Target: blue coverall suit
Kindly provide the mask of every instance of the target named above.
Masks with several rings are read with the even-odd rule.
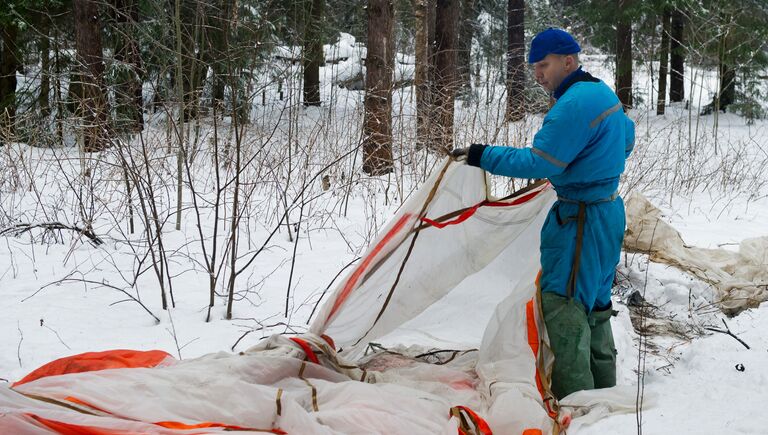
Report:
[[[619,258],[625,227],[624,203],[617,193],[619,178],[625,168],[625,160],[634,148],[634,123],[624,112],[617,96],[607,85],[579,68],[568,76],[554,92],[556,102],[545,117],[541,129],[536,133],[531,148],[516,148],[499,146],[471,145],[466,164],[474,165],[494,174],[520,178],[548,178],[557,192],[558,200],[551,208],[541,231],[541,277],[542,303],[551,344],[555,353],[555,372],[553,376],[553,390],[559,398],[579,389],[599,388],[615,384],[615,351],[610,326],[611,288]],[[566,334],[558,339],[572,341],[571,332],[559,330],[577,328],[570,323],[582,320],[576,318],[551,325],[547,316],[547,301],[566,300],[572,305],[580,305],[584,323],[594,327],[593,313],[608,311],[604,321],[608,328],[610,343],[597,346],[610,346],[613,380],[598,379],[603,375],[578,374],[571,373],[584,370],[584,362],[565,365],[564,357],[558,362],[557,347],[558,334]],[[570,360],[572,351],[564,348],[570,346],[583,347],[586,339],[587,357],[586,369],[589,373],[589,327],[585,335],[575,338],[581,343],[567,343],[561,346]],[[580,253],[575,276],[571,277],[576,258],[580,207],[583,213]],[[561,375],[591,378],[584,381],[564,380],[558,394],[557,378]],[[591,371],[595,372],[595,353],[593,348]]]

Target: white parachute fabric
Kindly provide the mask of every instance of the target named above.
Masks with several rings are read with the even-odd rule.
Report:
[[[441,171],[435,171],[423,187],[410,198],[372,244],[357,266],[338,286],[312,323],[310,331],[318,335],[325,334],[333,338],[337,345],[351,355],[354,347],[358,350],[369,342],[390,332],[412,319],[452,291],[468,277],[482,270],[507,249],[517,258],[505,265],[507,271],[524,269],[534,277],[538,267],[538,250],[530,247],[538,245],[538,234],[545,214],[555,199],[554,191],[549,184],[541,184],[523,194],[500,203],[481,207],[468,219],[459,224],[441,228],[425,225],[421,217],[434,219],[456,211],[470,208],[487,199],[486,175],[484,171],[466,165],[447,162]],[[535,244],[521,247],[513,243],[524,234],[533,234]],[[506,294],[511,288],[493,288],[489,281],[488,289]],[[488,282],[484,275],[480,281]]]
[[[36,420],[43,416],[49,423],[75,425],[80,432],[89,427],[104,429],[98,434],[117,433],[165,434],[170,433],[218,433],[233,430],[255,433],[297,434],[412,433],[456,434],[459,422],[450,417],[451,399],[479,402],[473,389],[464,388],[463,396],[442,397],[427,391],[445,389],[445,378],[459,380],[466,376],[459,371],[446,368],[438,373],[420,370],[418,384],[403,371],[400,376],[404,383],[419,385],[418,389],[392,383],[369,383],[364,371],[339,359],[321,338],[307,334],[303,339],[319,359],[318,363],[304,361],[305,352],[286,336],[273,336],[253,348],[239,354],[220,353],[154,368],[114,369],[45,377],[11,388],[0,388],[0,434],[57,433]]]
[[[535,278],[539,268],[539,230],[556,195],[550,185],[541,182],[502,201],[489,201],[484,171],[448,161],[403,206],[321,308],[308,334],[297,337],[274,336],[239,354],[220,353],[152,368],[113,369],[44,377],[12,387],[0,387],[0,433],[54,433],[52,423],[104,429],[101,433],[218,433],[231,430],[259,433],[323,434],[402,433],[456,434],[460,428],[467,434],[519,434],[530,428],[546,434],[567,426],[573,409],[622,410],[630,396],[614,389],[568,398],[571,409],[561,413],[548,390],[547,374],[552,362],[536,298]],[[369,342],[388,334],[396,343],[404,325],[429,330],[436,319],[427,313],[437,312],[447,319],[457,319],[446,334],[471,323],[474,329],[463,342],[480,350],[455,351],[438,365],[421,361],[408,354],[383,352],[359,358]],[[470,411],[457,409],[460,404],[486,419],[471,427]],[[343,351],[339,355],[322,334],[330,336]],[[450,220],[457,224],[437,229]]]
[[[626,251],[649,253],[652,261],[669,264],[689,273],[710,284],[718,291],[718,304],[724,313],[734,315],[748,308],[754,308],[764,301],[768,300],[768,237],[751,238],[741,242],[738,253],[721,249],[706,249],[686,246],[678,232],[669,224],[661,219],[661,212],[655,207],[640,193],[634,192],[626,199],[627,227],[624,243]]]

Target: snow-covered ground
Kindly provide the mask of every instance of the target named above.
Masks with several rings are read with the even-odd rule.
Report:
[[[435,160],[413,147],[415,98],[411,86],[395,91],[396,174],[370,179],[360,173],[361,157],[353,151],[360,138],[363,94],[330,86],[343,64],[322,68],[324,108],[302,108],[296,103],[302,88],[293,74],[283,84],[284,100],[280,100],[275,82],[263,83],[265,106],[257,92],[251,125],[247,126],[242,160],[254,159],[243,173],[241,220],[237,265],[241,269],[264,243],[264,248],[236,280],[233,320],[225,320],[227,267],[218,268],[229,254],[232,188],[224,189],[220,219],[214,220],[215,167],[212,163],[213,127],[210,118],[202,122],[199,135],[200,150],[189,172],[196,194],[186,186],[180,231],[175,231],[175,155],[165,150],[168,128],[162,115],[153,117],[143,139],[150,150],[148,161],[134,167],[152,175],[149,191],[155,196],[169,272],[159,280],[153,268],[144,225],[139,196],[132,194],[136,231],[129,233],[123,172],[115,149],[83,159],[74,149],[41,149],[13,143],[1,148],[0,229],[23,223],[57,222],[82,226],[85,216],[93,219],[93,232],[105,242],[97,246],[70,230],[38,230],[0,237],[0,382],[12,382],[49,360],[82,352],[117,348],[162,349],[183,360],[218,351],[239,351],[274,333],[305,332],[313,308],[342,268],[357,258],[370,240],[434,166]],[[615,300],[619,314],[613,322],[619,356],[619,381],[625,385],[644,385],[642,412],[613,416],[579,429],[577,433],[636,433],[640,418],[644,433],[767,433],[768,417],[762,410],[768,398],[768,308],[764,305],[729,319],[711,307],[712,293],[707,285],[667,266],[651,263],[641,254],[627,254],[621,264]],[[734,249],[743,238],[768,235],[768,122],[759,119],[752,124],[734,114],[698,117],[698,101],[708,102],[717,76],[699,71],[685,89],[694,89],[693,107],[671,106],[665,116],[655,116],[652,84],[641,68],[635,80],[646,103],[630,113],[637,121],[637,148],[628,165],[622,191],[638,190],[646,194],[691,246]],[[459,145],[472,142],[526,144],[542,120],[539,114],[512,126],[500,123],[503,91],[498,85],[475,89],[482,103],[458,102],[456,137]],[[431,320],[447,327],[402,331],[399,342],[477,347],[484,325],[473,317],[471,299],[462,307],[469,315],[448,321],[438,312]],[[642,340],[632,326],[627,300],[635,289],[652,305],[663,332]],[[211,322],[205,322],[211,290],[206,262],[215,243],[218,249],[215,270],[220,270]],[[612,84],[603,56],[586,56],[587,69]],[[170,300],[170,282],[176,307],[161,309],[161,279]],[[733,338],[704,328],[724,329],[723,318],[732,332],[750,346],[749,350]],[[222,143],[235,137],[227,120],[217,133]],[[320,169],[336,159],[340,160],[327,171],[329,190],[322,189]],[[223,183],[234,178],[232,166],[220,165]],[[141,156],[141,141],[132,138],[132,155]],[[508,180],[496,180],[495,192],[508,191]],[[288,223],[277,224],[289,205]],[[83,176],[83,166],[91,168],[90,177]]]

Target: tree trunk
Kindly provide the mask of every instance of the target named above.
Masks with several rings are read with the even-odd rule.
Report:
[[[619,18],[616,29],[616,92],[625,109],[631,108],[633,103],[632,98],[632,35],[631,20],[626,11],[629,6],[630,0],[618,0],[618,14]]]
[[[475,5],[475,0],[461,0],[461,11],[460,32],[458,40],[459,49],[458,50],[458,61],[459,91],[462,94],[471,94],[471,50],[477,16]]]
[[[436,79],[437,89],[434,95],[436,117],[438,121],[436,125],[436,148],[442,152],[450,151],[453,147],[454,100],[458,82],[457,77],[457,34],[459,10],[458,4],[459,0],[437,0],[436,5],[435,33]]]
[[[665,113],[667,84],[667,79],[669,64],[669,47],[670,37],[669,39],[671,12],[669,8],[665,6],[662,17],[662,30],[660,52],[660,61],[658,85],[657,106],[657,115],[662,115]]]
[[[414,84],[416,93],[417,121],[417,136],[416,149],[433,149],[434,136],[432,127],[434,119],[433,97],[435,89],[434,77],[435,61],[434,56],[435,0],[413,0],[416,25],[415,46],[415,58],[416,63]]]
[[[319,68],[324,62],[322,35],[323,8],[324,0],[311,0],[309,14],[308,12],[309,20],[306,25],[306,29],[304,41],[303,60],[303,67],[304,81],[303,88],[304,106],[320,106],[320,91]],[[393,18],[389,19],[393,22]]]
[[[413,5],[416,31],[415,36],[415,61],[414,86],[416,97],[416,109],[417,135],[416,148],[421,149],[429,144],[430,117],[430,89],[429,79],[430,57],[429,59],[430,47],[428,36],[427,9],[429,4],[429,0],[413,0]]]
[[[727,63],[721,63],[719,66],[720,77],[719,98],[719,110],[724,111],[728,105],[734,104],[735,100],[736,70]]]
[[[440,117],[436,106],[439,90],[439,84],[437,80],[437,57],[436,28],[437,0],[426,0],[427,9],[426,13],[428,60],[427,68],[428,104],[428,109],[426,113],[429,117],[426,123],[428,127],[426,144],[429,151],[434,151],[440,148],[437,144],[438,138],[438,130],[440,123]]]
[[[104,68],[102,49],[100,16],[96,0],[74,0],[75,38],[81,85],[81,94],[78,102],[78,108],[82,118],[83,126],[83,152],[90,152],[100,151],[106,148],[108,144],[107,140],[108,122],[107,118],[108,110],[103,74]]]
[[[523,119],[525,114],[525,78],[526,78],[524,21],[525,15],[525,0],[508,0],[507,9],[507,29],[508,39],[507,62],[507,96],[506,119],[510,121],[519,121]]]
[[[178,18],[180,28],[179,35],[181,42],[181,77],[175,78],[181,81],[183,96],[183,110],[185,122],[198,117],[199,113],[199,104],[202,82],[202,77],[205,71],[199,58],[205,56],[205,48],[198,44],[201,28],[199,21],[201,4],[194,0],[182,0],[178,2],[179,10]],[[174,0],[168,0],[171,4],[169,10],[173,11],[177,9]]]
[[[363,170],[370,175],[382,175],[393,171],[392,144],[392,93],[394,58],[394,40],[393,36],[394,14],[393,0],[368,0],[368,32],[367,36],[368,44],[367,54],[365,62],[366,68],[366,84],[363,144]]]
[[[671,71],[670,76],[670,102],[680,102],[684,100],[684,68],[685,50],[683,46],[684,18],[680,10],[675,9],[672,13],[671,20],[671,29],[670,50],[671,58],[670,67]]]
[[[16,73],[20,65],[18,53],[17,42],[18,29],[15,25],[7,24],[0,27],[0,137],[14,133],[15,129],[16,107],[16,96],[17,82]]]
[[[115,59],[124,64],[123,73],[117,86],[115,97],[118,106],[116,111],[121,123],[130,131],[142,131],[144,126],[142,87],[143,76],[142,63],[138,45],[134,37],[135,31],[135,26],[139,21],[138,0],[115,0],[115,25],[116,29],[115,52]]]
[[[205,63],[211,67],[212,102],[216,107],[217,113],[225,114],[224,105],[226,82],[226,77],[228,73],[228,32],[231,14],[231,2],[226,0],[216,0],[204,18],[204,45]]]
[[[47,25],[41,25],[38,46],[41,62],[40,83],[40,87],[37,101],[42,117],[47,119],[50,114],[50,71],[51,73],[49,29]]]

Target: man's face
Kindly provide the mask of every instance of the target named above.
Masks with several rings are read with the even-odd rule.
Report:
[[[560,85],[567,75],[577,69],[573,56],[567,55],[549,54],[542,60],[533,64],[534,72],[537,82],[550,92],[553,92]]]

